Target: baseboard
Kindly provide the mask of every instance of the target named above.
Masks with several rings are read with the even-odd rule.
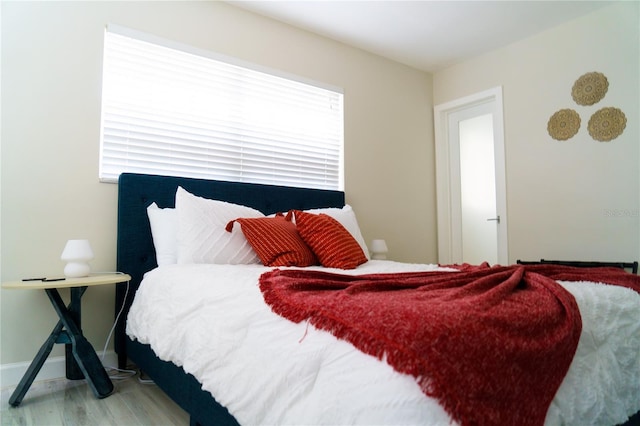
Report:
[[[31,363],[31,361],[27,362],[23,362],[0,365],[0,388],[16,386],[20,381]],[[65,356],[51,357],[47,359],[36,377],[35,381],[42,381],[56,379],[65,377]],[[108,366],[117,366],[117,354],[113,351],[109,351],[104,354],[103,365]],[[98,356],[102,359],[102,353]]]

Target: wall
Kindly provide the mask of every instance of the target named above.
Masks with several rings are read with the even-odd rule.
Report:
[[[640,2],[621,2],[535,36],[441,71],[434,74],[434,105],[440,104],[497,86],[503,86],[510,260],[550,258],[593,260],[640,260],[640,129],[640,36]],[[622,135],[607,144],[593,140],[587,132],[588,119],[598,109],[610,106],[619,107],[627,117],[626,129]],[[609,91],[601,102],[589,107],[576,105],[571,96],[571,88],[579,76],[592,71],[602,72],[609,80]],[[553,113],[562,108],[572,108],[581,115],[581,126],[577,135],[565,142],[553,140],[547,132],[547,122]]]
[[[2,2],[2,42],[1,275],[3,282],[27,277],[61,274],[64,264],[58,259],[67,238],[90,238],[96,257],[92,263],[93,271],[112,271],[115,267],[117,185],[98,183],[98,161],[103,30],[110,22],[344,88],[345,98],[345,180],[347,200],[355,208],[365,239],[386,238],[392,259],[405,261],[436,262],[435,189],[433,164],[432,83],[430,75],[218,2]],[[57,319],[43,291],[1,290],[1,365],[31,360]],[[97,350],[101,350],[113,320],[113,287],[92,287],[83,299],[83,330]],[[53,355],[61,356],[62,348],[55,348]]]

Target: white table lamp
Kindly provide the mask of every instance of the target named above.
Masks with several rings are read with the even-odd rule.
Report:
[[[67,263],[64,269],[64,275],[70,278],[85,277],[89,275],[90,269],[88,262],[94,258],[94,254],[88,240],[69,240],[66,244],[61,256],[61,260],[66,261]]]
[[[386,254],[388,253],[388,249],[385,240],[381,239],[374,239],[371,244],[370,251],[371,249],[371,255],[372,259],[379,260],[384,260],[387,258]]]

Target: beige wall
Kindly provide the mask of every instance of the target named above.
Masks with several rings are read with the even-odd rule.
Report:
[[[2,2],[2,55],[1,276],[3,281],[38,275],[60,274],[64,264],[58,259],[67,238],[90,238],[96,257],[92,263],[93,271],[112,271],[115,267],[116,215],[116,185],[98,183],[98,163],[103,30],[108,23],[114,23],[344,88],[345,98],[345,157],[347,201],[355,207],[365,239],[386,238],[394,260],[436,262],[435,189],[433,166],[432,84],[430,75],[218,2]],[[56,318],[43,291],[1,290],[1,365],[30,360],[51,330]],[[113,318],[113,287],[91,288],[83,299],[83,329],[94,346],[101,351]],[[62,355],[61,348],[56,348],[53,355]]]
[[[510,260],[547,258],[609,260],[640,260],[640,132],[639,128],[640,108],[640,2],[621,2],[533,37],[434,74],[434,105],[440,104],[497,86],[503,86]],[[586,131],[590,115],[602,107],[617,106],[626,114],[627,124],[623,135],[608,143],[594,141]],[[592,106],[579,106],[572,100],[571,90],[576,78],[590,71],[600,71],[608,77],[609,90],[603,100]],[[561,108],[573,108],[581,117],[581,127],[577,135],[565,142],[553,140],[547,133],[547,122],[552,114]]]

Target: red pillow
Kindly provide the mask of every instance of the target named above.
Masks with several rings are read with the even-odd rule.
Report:
[[[226,227],[227,232],[231,232],[234,222],[238,222],[244,235],[265,266],[297,266],[304,267],[318,264],[318,260],[310,249],[301,238],[296,229],[296,225],[280,214],[274,217],[252,218],[239,218],[229,222]]]
[[[297,229],[300,235],[317,257],[321,264],[326,267],[345,269],[353,269],[363,263],[367,262],[367,258],[359,244],[340,222],[328,215],[324,214],[313,214],[297,210],[294,211]]]

